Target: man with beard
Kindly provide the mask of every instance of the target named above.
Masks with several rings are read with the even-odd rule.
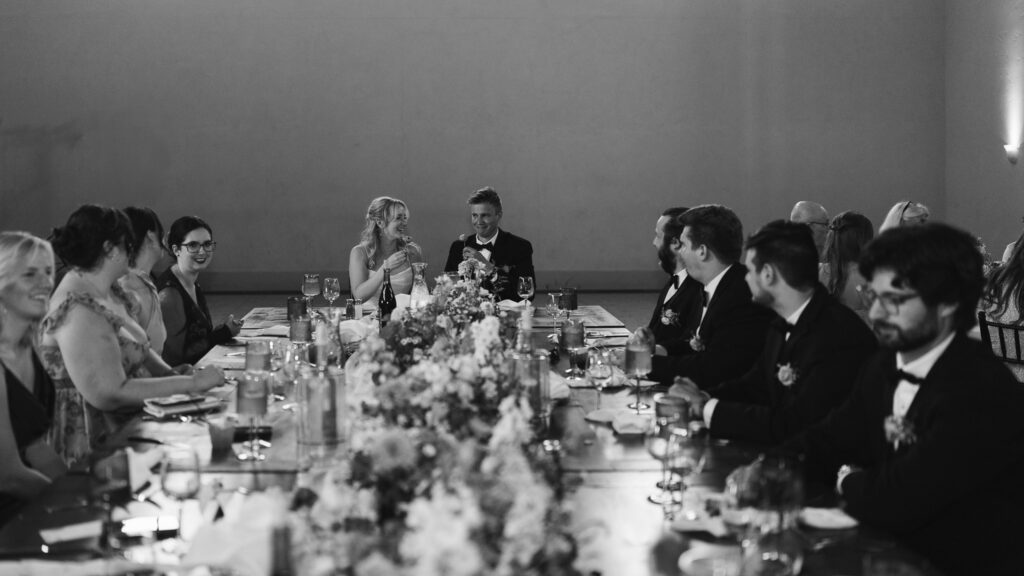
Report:
[[[923,554],[947,574],[1020,574],[1019,545],[1024,539],[1024,526],[1019,517],[1024,500],[1024,389],[991,351],[968,337],[983,284],[982,259],[973,236],[944,224],[931,223],[888,230],[869,245],[858,266],[868,282],[861,291],[869,305],[869,318],[883,348],[864,364],[848,400],[828,418],[795,440],[791,446],[805,453],[807,472],[816,476],[839,467],[838,475],[828,475],[845,504],[846,511],[864,524],[892,533]]]
[[[703,288],[698,282],[688,275],[682,262],[676,255],[680,242],[680,235],[683,229],[679,217],[688,210],[682,206],[665,210],[656,222],[653,244],[656,248],[660,266],[671,277],[660,293],[648,326],[654,335],[660,354],[677,354],[688,348],[687,341],[699,322],[702,304],[701,295]]]
[[[489,186],[472,193],[467,203],[470,208],[471,221],[475,234],[462,236],[451,244],[444,271],[455,272],[463,260],[474,259],[482,264],[487,278],[485,286],[493,291],[499,300],[518,300],[517,283],[519,277],[530,277],[536,284],[532,259],[532,246],[529,241],[499,228],[499,224],[503,214],[501,200],[498,194]]]
[[[776,312],[759,360],[745,375],[703,392],[689,379],[678,379],[669,392],[687,398],[715,436],[774,445],[790,439],[823,419],[848,396],[859,367],[876,346],[876,340],[863,321],[851,310],[833,298],[818,281],[817,253],[811,231],[806,225],[779,220],[768,224],[747,240],[745,252],[746,281],[754,302]]]
[[[679,217],[682,228],[677,254],[688,274],[703,285],[702,302],[698,324],[684,348],[674,355],[653,357],[651,378],[665,384],[671,384],[675,376],[686,376],[703,387],[741,376],[754,364],[762,348],[771,313],[751,301],[751,293],[744,279],[745,269],[738,261],[741,255],[743,242],[742,223],[733,211],[721,205],[704,205],[689,209]]]

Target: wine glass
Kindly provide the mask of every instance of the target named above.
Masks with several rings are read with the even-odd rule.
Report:
[[[680,477],[679,488],[681,492],[680,500],[683,504],[683,512],[686,517],[692,520],[698,518],[698,511],[690,509],[685,495],[688,485],[688,480],[702,471],[706,463],[708,444],[708,434],[706,428],[678,421],[672,428],[670,439],[671,448],[670,457],[667,462],[669,470]],[[669,491],[673,486],[669,485]]]
[[[164,452],[160,467],[160,477],[161,487],[164,493],[178,502],[178,520],[179,542],[185,542],[183,523],[184,502],[197,496],[200,486],[200,461],[196,450],[187,445],[169,444],[163,447]]]
[[[522,276],[518,278],[517,285],[517,293],[522,300],[529,306],[529,302],[534,294],[534,281],[532,277],[526,276]]]
[[[328,300],[329,308],[333,306],[333,302],[340,297],[340,283],[338,277],[328,277],[323,280],[323,292],[324,298]]]
[[[674,512],[675,498],[669,487],[669,460],[674,458],[672,451],[679,448],[679,444],[672,441],[672,435],[675,423],[667,418],[654,418],[649,423],[645,433],[645,445],[650,455],[661,462],[662,474],[662,480],[659,492],[649,495],[648,500],[653,503],[661,505],[666,519],[672,519]]]
[[[247,450],[237,455],[239,461],[263,461],[267,456],[260,451],[261,446],[257,435],[260,418],[267,413],[268,387],[268,379],[269,373],[265,371],[246,371],[238,382],[237,389],[237,411],[239,415],[249,416],[249,441],[245,443]]]
[[[561,295],[557,292],[548,293],[549,300],[545,308],[546,311],[552,319],[552,336],[557,335],[558,319],[560,316],[560,305]]]
[[[561,322],[561,344],[569,353],[569,362],[570,366],[566,373],[567,375],[566,380],[571,384],[581,385],[586,382],[579,369],[577,357],[578,351],[584,348],[584,339],[585,329],[584,322],[580,319],[574,319],[567,317]]]
[[[302,292],[307,301],[307,308],[312,316],[312,301],[321,291],[319,274],[312,273],[310,274],[304,274],[304,279],[302,285]]]
[[[589,352],[587,363],[587,376],[597,392],[597,410],[601,410],[601,399],[604,388],[608,385],[612,378],[613,374],[613,369],[612,364],[607,352],[603,349],[595,348]]]
[[[636,379],[636,401],[626,406],[636,410],[637,415],[643,410],[649,409],[650,405],[640,401],[640,379],[652,370],[652,356],[654,345],[654,335],[648,327],[639,327],[630,337],[627,341],[625,359],[625,372]]]

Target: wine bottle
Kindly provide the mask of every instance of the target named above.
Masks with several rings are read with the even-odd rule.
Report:
[[[272,531],[271,544],[271,550],[272,562],[270,576],[295,576],[291,548],[291,531],[289,525],[280,525],[274,527]]]
[[[384,267],[384,278],[381,291],[379,298],[378,305],[380,317],[379,318],[381,330],[385,326],[389,319],[397,304],[390,277],[390,268]]]

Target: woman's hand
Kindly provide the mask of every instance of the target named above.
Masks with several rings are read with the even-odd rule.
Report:
[[[384,265],[381,268],[386,267],[394,271],[400,268],[404,263],[405,265],[408,261],[407,253],[403,250],[399,250],[390,256],[384,261]]]
[[[194,371],[193,365],[188,363],[184,363],[176,366],[172,369],[172,373],[178,375],[192,375]]]
[[[193,374],[193,380],[196,386],[197,392],[204,392],[220,385],[224,384],[224,375],[222,370],[216,367],[206,366],[195,370]]]

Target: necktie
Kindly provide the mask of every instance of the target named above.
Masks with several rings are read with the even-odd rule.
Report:
[[[925,379],[915,375],[911,374],[897,368],[896,373],[897,377],[897,381],[904,380],[912,384],[919,385],[923,383]]]

